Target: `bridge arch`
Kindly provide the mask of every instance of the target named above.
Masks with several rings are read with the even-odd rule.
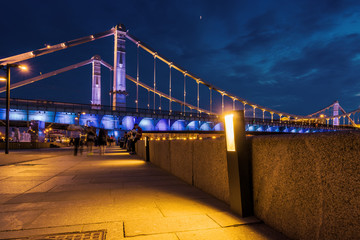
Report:
[[[186,129],[187,130],[193,131],[195,130],[199,130],[199,121],[191,121],[191,122],[187,124]]]
[[[148,131],[153,131],[155,127],[154,126],[154,122],[152,118],[144,118],[139,122],[139,126],[143,129],[141,130]]]
[[[119,124],[118,125],[118,120],[115,116],[111,115],[104,115],[101,120],[100,125],[101,128],[108,129],[113,129],[117,128]]]
[[[57,112],[55,116],[55,123],[68,124],[75,124],[75,117],[76,117],[73,113],[65,112]]]
[[[200,129],[200,130],[205,131],[211,131],[212,129],[212,123],[210,122],[205,122],[201,124]]]
[[[121,123],[122,121],[122,126],[124,130],[132,130],[134,128],[135,118],[131,116],[126,116],[122,119]]]
[[[171,130],[176,131],[184,131],[186,128],[186,124],[185,120],[178,120],[174,122],[171,126]]]
[[[99,117],[97,115],[93,114],[83,114],[79,116],[81,117],[80,118],[79,122],[81,126],[82,125],[85,126],[85,125],[94,127],[98,128],[99,126]]]
[[[166,119],[160,119],[157,123],[155,127],[155,130],[158,131],[166,131],[170,130],[169,121]]]
[[[214,127],[214,131],[223,131],[224,129],[223,123],[217,123]]]

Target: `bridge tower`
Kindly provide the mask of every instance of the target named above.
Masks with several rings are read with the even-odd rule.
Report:
[[[114,29],[114,66],[113,89],[112,93],[113,95],[112,100],[112,104],[114,111],[117,107],[126,108],[126,82],[125,53],[126,29],[123,24],[117,24]]]
[[[340,106],[338,101],[336,101],[333,106],[333,116],[335,116],[339,115],[339,106]],[[339,124],[339,118],[334,118],[333,123],[334,126],[338,126]]]
[[[100,60],[101,62],[101,57],[98,55],[96,55],[92,57],[92,102],[91,100],[92,108],[95,109],[100,109],[101,105],[101,65]]]

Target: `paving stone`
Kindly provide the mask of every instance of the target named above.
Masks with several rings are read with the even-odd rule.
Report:
[[[124,239],[133,240],[179,240],[175,233],[169,233],[167,234],[157,234],[141,236],[131,237],[126,238]]]
[[[126,233],[126,239],[139,240],[160,239],[236,239],[240,236],[251,237],[250,239],[277,239],[265,237],[280,235],[263,224],[250,225],[243,228],[237,226],[243,223],[251,223],[255,219],[240,219],[230,213],[228,205],[194,187],[187,184],[166,172],[133,156],[125,155],[117,148],[107,149],[110,154],[103,156],[72,156],[70,151],[66,154],[59,155],[55,157],[14,165],[0,167],[0,213],[0,239],[22,237],[47,234],[58,234],[67,232],[93,231],[103,229],[107,231],[107,239],[123,239]],[[1,194],[1,190],[10,191],[16,192]]]
[[[98,229],[106,229],[106,239],[109,240],[114,240],[123,239],[124,237],[123,226],[123,222],[110,222],[112,223],[107,223],[91,224],[83,225],[82,230],[83,231],[92,231]]]
[[[27,227],[32,228],[36,228],[48,226],[59,226],[79,224],[92,223],[96,223],[114,221],[122,221],[125,219],[152,218],[156,218],[163,217],[159,209],[152,207],[140,207],[128,209],[124,208],[108,207],[100,207],[94,208],[94,206],[88,207],[76,207],[72,207],[57,209],[49,209],[43,212],[42,214],[29,224],[28,223]]]
[[[31,222],[44,211],[40,210],[36,210],[34,211],[28,211],[14,212],[10,212],[0,213],[0,231],[9,230],[16,230],[24,228],[24,227],[27,223]]]
[[[249,224],[254,223],[259,223],[262,221],[255,217],[250,217],[242,218],[230,212],[212,212],[207,214],[211,218],[221,226],[224,227],[239,225]]]
[[[14,194],[19,193],[17,194],[23,193],[38,185],[42,183],[41,181],[13,181],[6,179],[7,180],[0,181],[0,193],[5,194]]]
[[[219,227],[212,219],[205,215],[195,215],[191,216],[169,217],[140,219],[127,221],[127,220],[124,221],[125,231],[125,237],[133,236],[153,234],[162,233],[168,233],[180,231],[184,231],[200,229],[216,228]]]
[[[31,189],[27,191],[28,193],[35,192],[46,192],[59,185],[61,185],[70,182],[73,177],[74,176],[56,176],[42,183]]]
[[[180,240],[213,240],[211,239],[218,240],[289,240],[285,236],[275,231],[268,227],[264,224],[254,224],[254,225],[234,227],[215,229],[198,230],[196,231],[180,232],[176,233]]]

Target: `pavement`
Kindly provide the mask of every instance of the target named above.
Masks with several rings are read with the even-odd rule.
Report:
[[[130,155],[116,147],[108,148],[105,155],[99,156],[97,152],[89,156],[85,153],[79,156],[73,156],[71,149],[50,149],[19,151],[11,151],[9,155],[0,152],[0,239],[90,239],[173,240],[204,239],[208,240],[263,239],[287,239],[284,235],[272,229],[255,217],[241,218],[232,213],[228,205],[204,192],[189,185],[179,179],[149,163],[145,162],[135,155]]]

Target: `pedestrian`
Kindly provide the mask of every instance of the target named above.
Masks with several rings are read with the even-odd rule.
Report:
[[[107,134],[105,130],[104,129],[100,129],[98,138],[99,152],[100,155],[104,155],[105,153],[107,142]]]
[[[136,154],[135,149],[135,144],[142,136],[142,128],[137,124],[135,124],[134,127],[136,131],[135,137],[134,138],[131,144],[131,150],[130,154]]]
[[[82,155],[85,143],[86,143],[86,136],[82,135],[81,137],[80,135],[80,144],[79,145],[80,155]]]
[[[19,128],[13,128],[14,134],[14,142],[20,142],[20,133]]]
[[[128,131],[128,136],[127,147],[127,151],[130,152],[131,152],[132,144],[132,142],[135,140],[136,132],[135,126],[129,133]]]
[[[127,132],[125,131],[123,136],[120,141],[120,148],[125,149],[126,149],[127,139]]]
[[[91,127],[88,130],[86,138],[87,147],[88,153],[86,154],[90,155],[93,155],[93,147],[95,142],[96,134]]]
[[[74,131],[72,135],[73,137],[74,152],[74,156],[77,156],[78,151],[80,144],[80,133],[81,135],[80,131]]]

